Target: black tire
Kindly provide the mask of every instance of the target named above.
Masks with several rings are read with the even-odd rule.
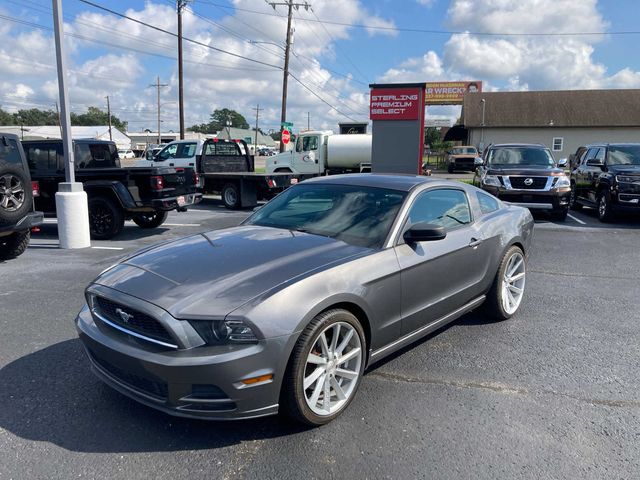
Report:
[[[571,191],[569,203],[569,207],[571,210],[578,211],[582,209],[583,205],[578,202],[577,196],[576,187],[575,183],[571,183]]]
[[[132,219],[139,227],[145,229],[149,229],[156,228],[162,225],[166,220],[168,216],[168,211],[156,211],[152,213],[144,213],[138,214],[133,216]]]
[[[283,381],[281,397],[282,412],[294,420],[312,426],[319,426],[330,422],[342,413],[349,405],[355,396],[364,372],[367,349],[365,335],[359,320],[351,313],[342,309],[333,309],[320,314],[314,318],[300,336],[293,350]],[[307,359],[320,334],[332,325],[339,322],[348,324],[353,327],[360,340],[361,358],[359,374],[351,393],[344,404],[335,413],[328,415],[319,415],[313,412],[307,403],[303,385],[307,364]]]
[[[554,220],[563,222],[567,220],[566,219],[568,214],[568,209],[567,207],[551,211],[551,218]]]
[[[222,200],[226,208],[234,210],[240,208],[240,192],[237,184],[232,183],[228,183],[223,186],[221,193]]]
[[[448,171],[448,173],[453,174],[455,170],[454,166],[453,164],[449,164],[447,169]]]
[[[509,319],[517,312],[518,306],[515,311],[509,312],[504,308],[503,301],[503,279],[505,275],[507,267],[511,258],[515,255],[520,255],[523,259],[525,271],[526,271],[526,260],[523,252],[518,246],[512,245],[505,253],[501,261],[493,283],[491,288],[487,294],[486,300],[483,306],[485,313],[492,318],[500,321]]]
[[[12,225],[15,224],[31,211],[33,203],[31,183],[27,174],[23,169],[0,161],[0,226]]]
[[[292,173],[292,171],[288,168],[281,168],[274,170],[274,173]]]
[[[611,197],[609,191],[604,190],[599,193],[597,203],[597,207],[598,217],[601,222],[606,223],[610,222],[614,220],[614,213],[612,209],[611,201]]]
[[[15,232],[8,236],[0,237],[0,260],[5,260],[14,258],[20,256],[28,247],[30,239],[30,230],[25,230],[27,231]]]
[[[124,216],[122,210],[113,199],[104,196],[89,197],[88,203],[90,233],[92,239],[101,240],[111,239],[121,233],[124,227]]]

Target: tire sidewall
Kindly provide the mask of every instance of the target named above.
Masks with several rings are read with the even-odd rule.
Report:
[[[356,396],[365,369],[367,345],[365,335],[362,327],[356,316],[345,310],[332,310],[317,316],[302,334],[294,350],[289,377],[289,384],[284,387],[293,390],[290,398],[295,402],[292,406],[297,411],[295,417],[300,420],[310,425],[319,426],[330,422],[344,412]],[[324,416],[318,415],[311,410],[306,401],[303,386],[306,361],[313,346],[322,332],[332,325],[339,322],[348,323],[353,326],[359,337],[363,356],[361,362],[359,375],[353,391],[350,397],[340,410],[330,415]]]
[[[503,294],[502,284],[506,269],[510,259],[515,253],[519,253],[523,258],[525,269],[525,293],[526,291],[526,279],[527,265],[526,258],[523,251],[517,246],[513,245],[507,250],[503,256],[495,278],[493,287],[492,288],[490,302],[491,313],[496,316],[498,320],[506,320],[510,318],[518,312],[522,304],[522,300],[515,312],[509,313],[504,309],[502,296]]]
[[[122,231],[124,224],[124,217],[122,213],[111,199],[102,196],[90,197],[88,201],[89,217],[89,221],[91,238],[100,240],[104,240],[112,238]],[[103,206],[111,211],[112,221],[112,226],[107,232],[97,232],[92,224],[91,219],[92,209],[99,205]]]
[[[231,209],[237,209],[240,203],[239,192],[237,185],[230,183],[224,185],[221,194],[222,200],[226,208]],[[227,191],[231,190],[234,192],[235,198],[236,199],[235,203],[231,203],[227,201]]]
[[[0,161],[0,177],[9,174],[15,176],[22,184],[24,191],[24,201],[21,207],[15,211],[10,212],[1,207],[0,208],[0,226],[11,225],[16,223],[31,211],[33,203],[31,182],[29,175],[22,169],[4,161]]]

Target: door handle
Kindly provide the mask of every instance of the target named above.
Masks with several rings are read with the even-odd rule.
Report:
[[[189,166],[194,166],[194,163],[189,163]]]
[[[173,166],[174,166],[174,163],[171,163],[168,165]]]
[[[483,241],[482,239],[472,238],[469,244],[469,247],[476,249]]]

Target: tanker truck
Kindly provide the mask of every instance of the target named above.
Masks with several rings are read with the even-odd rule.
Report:
[[[307,131],[300,134],[296,141],[295,148],[268,158],[266,162],[266,173],[288,173],[313,176],[329,174],[371,172],[371,159],[372,137],[366,134],[348,134],[338,135],[330,131]]]

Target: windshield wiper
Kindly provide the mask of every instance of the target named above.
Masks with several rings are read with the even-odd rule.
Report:
[[[309,234],[321,236],[329,238],[334,238],[330,235],[321,233],[304,228],[290,228],[290,230]]]
[[[460,220],[457,218],[453,216],[449,215],[444,215],[440,217],[437,217],[440,219],[444,217],[450,218],[451,219],[459,223],[460,224],[465,224],[465,222]]]

